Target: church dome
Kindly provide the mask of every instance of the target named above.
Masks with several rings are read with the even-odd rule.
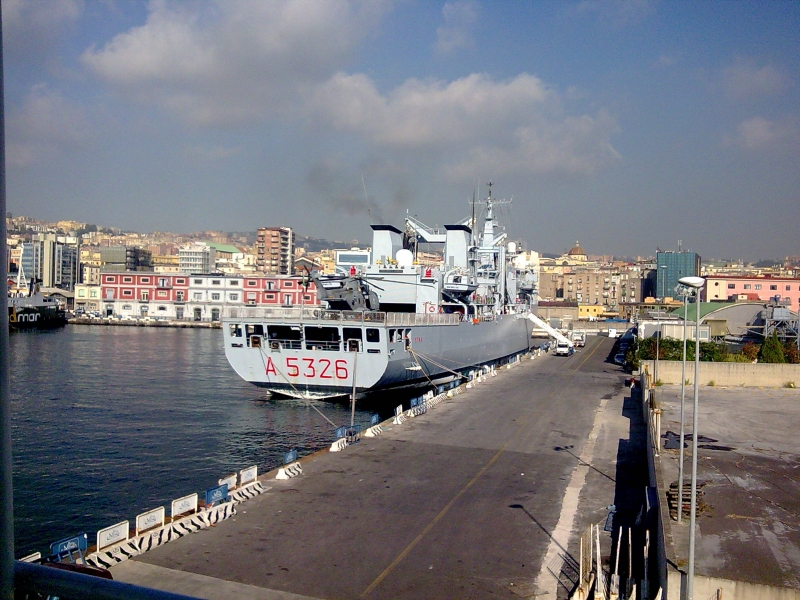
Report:
[[[581,248],[578,241],[576,241],[575,246],[571,249],[569,250],[568,255],[571,256],[584,256],[585,258],[586,254],[585,251]]]

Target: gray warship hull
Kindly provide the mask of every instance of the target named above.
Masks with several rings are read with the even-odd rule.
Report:
[[[300,398],[331,398],[355,394],[359,396],[380,391],[408,387],[423,387],[465,377],[484,366],[497,364],[529,350],[532,324],[523,314],[504,314],[468,319],[458,314],[429,314],[324,310],[320,308],[281,308],[230,308],[222,322],[226,356],[230,364],[240,377],[273,393]]]

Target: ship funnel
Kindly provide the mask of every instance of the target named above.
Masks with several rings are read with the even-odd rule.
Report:
[[[393,259],[396,255],[398,251],[402,249],[402,232],[393,226],[389,225],[372,225],[373,233],[373,238],[372,255],[375,261],[379,261],[383,265],[387,265],[389,260]]]
[[[468,268],[468,253],[471,230],[467,225],[445,225],[446,232],[445,255],[445,264],[448,269],[455,268]]]

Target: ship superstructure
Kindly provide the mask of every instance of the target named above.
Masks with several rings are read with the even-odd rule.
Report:
[[[311,273],[322,307],[265,308],[261,307],[228,308],[222,323],[226,355],[232,367],[244,379],[271,392],[301,398],[324,398],[363,394],[401,387],[436,385],[459,379],[481,368],[529,351],[532,322],[527,318],[535,292],[535,278],[514,265],[516,246],[505,244],[506,234],[501,232],[495,220],[491,191],[486,201],[486,214],[480,234],[473,236],[472,219],[444,227],[444,232],[434,232],[409,216],[405,232],[390,225],[373,225],[373,263],[358,271],[354,268],[347,274],[325,275]],[[439,266],[419,265],[415,258],[416,238],[443,245],[443,260]],[[523,293],[519,280],[528,282],[530,293]]]

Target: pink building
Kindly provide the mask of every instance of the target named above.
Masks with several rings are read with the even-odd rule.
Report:
[[[773,301],[777,297],[793,311],[800,311],[800,278],[777,277],[768,275],[761,276],[710,276],[706,278],[706,284],[704,289],[706,301],[745,300],[760,300],[766,302]]]
[[[319,306],[315,285],[311,282],[306,290],[300,277],[273,276],[245,277],[219,275],[166,274],[147,272],[106,273],[101,273],[101,292],[100,303],[103,316],[136,317],[151,317],[168,319],[202,321],[218,321],[226,307],[247,306]]]

